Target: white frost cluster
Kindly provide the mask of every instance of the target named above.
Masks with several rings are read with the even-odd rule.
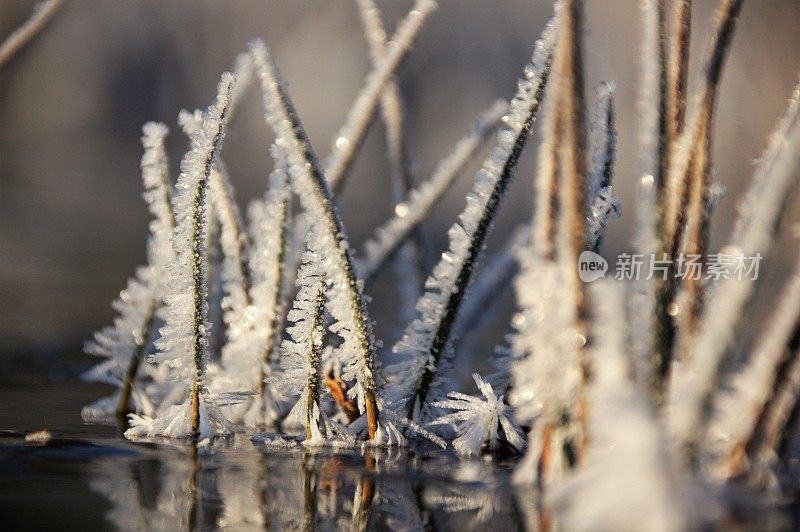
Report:
[[[478,455],[485,444],[491,450],[499,447],[501,434],[518,452],[525,448],[525,440],[520,430],[509,417],[510,409],[504,401],[504,395],[497,396],[490,383],[486,382],[476,373],[473,377],[483,397],[475,397],[456,392],[447,393],[448,399],[434,403],[437,408],[457,411],[440,417],[430,424],[435,425],[451,425],[458,436],[453,442],[453,446],[460,455]]]
[[[172,378],[176,383],[185,383],[174,388],[188,391],[191,383],[200,388],[200,424],[204,431],[228,431],[229,427],[217,406],[205,389],[205,368],[208,361],[208,338],[210,325],[207,319],[208,308],[205,272],[205,208],[209,177],[223,137],[233,77],[226,73],[220,81],[216,102],[203,116],[203,127],[191,138],[191,148],[183,160],[173,202],[176,223],[172,240],[175,258],[170,267],[170,294],[166,297],[167,309],[165,325],[161,329],[161,338],[156,341],[157,353],[147,358],[153,362],[167,364],[172,370]],[[161,435],[172,437],[191,435],[190,425],[192,402],[190,396],[181,404],[166,408],[154,419],[135,416],[126,436],[131,437]]]
[[[335,322],[328,328],[342,339],[335,355],[342,365],[342,379],[357,382],[348,392],[350,398],[357,398],[359,407],[363,412],[366,393],[375,394],[375,379],[374,340],[371,322],[367,314],[361,283],[356,280],[345,230],[336,212],[327,183],[309,142],[283,86],[280,75],[263,43],[255,40],[250,46],[263,91],[267,122],[275,132],[277,145],[286,155],[293,187],[301,202],[310,228],[307,238],[308,249],[321,257],[317,267],[326,274],[328,310]]]
[[[164,124],[149,122],[143,128],[142,142],[144,149],[141,165],[144,188],[143,197],[153,217],[149,227],[150,233],[147,249],[148,265],[137,269],[136,273],[112,305],[119,315],[112,325],[96,333],[93,339],[86,344],[84,352],[107,359],[81,375],[84,380],[109,384],[121,388],[133,356],[142,358],[156,318],[156,312],[163,302],[167,291],[167,268],[173,257],[171,238],[174,223],[170,201],[169,166],[164,144],[168,130]],[[83,408],[82,418],[89,421],[103,420],[116,413],[121,395],[118,391],[109,397],[103,398]],[[139,386],[133,386],[131,396],[133,411],[151,415],[155,412],[152,402]],[[146,369],[141,371],[140,375],[154,374]]]
[[[501,200],[510,177],[509,160],[516,156],[539,102],[540,93],[547,70],[555,33],[551,22],[536,45],[531,64],[525,68],[525,78],[519,81],[517,91],[502,121],[504,128],[498,134],[498,142],[476,176],[474,188],[467,196],[467,205],[457,221],[448,231],[449,247],[426,282],[426,291],[417,303],[418,317],[407,327],[403,336],[393,349],[401,361],[386,369],[392,385],[390,399],[395,402],[411,401],[412,418],[423,423],[428,421],[427,405],[417,402],[418,387],[426,372],[437,374],[438,366],[447,360],[450,348],[449,338],[445,338],[445,345],[433,346],[443,327],[453,326],[442,320],[448,319],[452,322],[455,316],[446,317],[448,312],[453,312],[451,300],[467,287],[473,265],[482,249],[483,241],[491,226],[493,212]],[[435,390],[442,376],[436,374],[430,387]],[[438,348],[437,357],[431,353]],[[439,399],[433,395],[427,399]]]
[[[621,287],[610,280],[601,280],[592,284],[590,293],[595,317],[592,333],[595,343],[589,350],[594,375],[588,390],[588,447],[581,473],[555,487],[552,497],[553,504],[560,509],[563,527],[570,530],[642,530],[665,531],[686,529],[687,509],[681,506],[678,490],[672,476],[670,452],[664,430],[659,423],[644,392],[633,382],[625,352],[625,320]]]

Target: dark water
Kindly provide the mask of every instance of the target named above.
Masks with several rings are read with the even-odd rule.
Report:
[[[221,440],[199,450],[187,444],[172,442],[132,443],[121,437],[117,427],[84,424],[80,417],[80,407],[111,391],[104,386],[82,383],[77,376],[92,360],[72,354],[61,356],[36,356],[0,357],[0,522],[3,530],[412,530],[537,530],[553,524],[547,511],[537,513],[532,492],[514,487],[509,480],[514,461],[460,460],[450,452],[428,447],[350,451],[266,448],[252,443],[248,433]],[[734,530],[797,530],[798,497],[787,494],[768,505],[758,503],[752,493],[738,490],[727,494],[732,514],[707,529]],[[46,428],[51,436],[47,442],[26,441],[26,434]]]
[[[131,443],[120,437],[116,427],[82,424],[79,408],[109,390],[81,382],[76,378],[84,362],[80,357],[67,356],[54,361],[18,360],[3,364],[0,385],[0,520],[6,530],[27,529],[90,530],[94,529],[207,530],[220,528],[230,530],[353,530],[368,529],[417,530],[522,530],[524,516],[509,480],[512,462],[460,461],[453,454],[433,448],[387,449],[363,451],[307,450],[302,448],[270,449],[252,443],[246,434],[214,442],[210,447],[198,449],[179,443]],[[52,437],[45,443],[26,441],[25,434],[46,428]]]

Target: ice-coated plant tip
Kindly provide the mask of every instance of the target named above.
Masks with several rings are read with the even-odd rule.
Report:
[[[394,529],[422,529],[434,518],[425,501],[433,501],[447,512],[480,510],[471,524],[486,523],[494,507],[518,504],[528,525],[571,529],[694,530],[728,524],[744,490],[797,486],[791,474],[800,439],[800,265],[781,289],[777,304],[753,343],[740,341],[747,304],[757,293],[756,277],[683,278],[677,275],[682,255],[768,259],[800,171],[800,84],[770,138],[739,208],[727,245],[716,254],[707,236],[721,186],[713,182],[714,119],[725,59],[730,51],[742,0],[719,0],[695,90],[687,97],[691,0],[639,2],[642,41],[639,98],[636,254],[667,262],[668,276],[596,278],[604,238],[622,209],[614,191],[618,167],[615,82],[597,82],[589,103],[583,95],[583,1],[559,0],[510,101],[493,102],[423,181],[412,175],[398,68],[436,3],[417,0],[389,39],[374,0],[356,0],[372,67],[332,145],[330,156],[321,165],[278,69],[263,42],[255,39],[236,60],[235,75],[223,74],[214,104],[205,111],[181,112],[178,121],[191,141],[176,185],[171,185],[163,124],[144,125],[142,169],[145,201],[152,216],[146,260],[114,303],[118,318],[86,344],[86,352],[103,358],[83,378],[116,386],[115,393],[83,408],[84,420],[99,421],[130,411],[127,438],[193,438],[193,455],[183,515],[192,527],[201,524],[199,448],[215,445],[215,436],[259,429],[249,440],[274,454],[290,448],[335,448],[364,453],[366,467],[335,526],[361,530],[379,523]],[[514,468],[516,498],[511,502],[487,493],[472,498],[445,487],[424,495],[385,481],[381,448],[423,444],[424,439],[461,457],[522,458]],[[365,243],[356,261],[336,201],[372,121],[384,122],[392,212]],[[243,222],[221,151],[226,128],[236,111],[247,112],[243,97],[251,79],[258,82],[273,143],[266,192],[248,206],[248,225]],[[283,515],[242,516],[233,503],[223,512],[227,527],[269,523],[312,529],[337,501],[322,500],[312,453],[284,479],[297,493],[297,508]],[[531,210],[481,266],[489,236],[536,120],[541,128]],[[423,224],[489,138],[495,139],[434,268],[425,272]],[[510,334],[488,362],[496,369],[484,377],[473,373],[477,396],[457,391],[453,368],[467,366],[491,317],[509,318]],[[375,339],[364,288],[378,288],[388,264],[396,270],[389,290],[376,289],[379,298],[402,291],[396,315],[406,326],[391,351]],[[455,473],[469,484],[482,474],[482,462],[467,462]],[[517,307],[510,317],[500,314],[501,294],[513,285]],[[240,471],[222,484],[255,483],[252,472]],[[336,473],[338,457],[318,455]],[[260,501],[261,509],[284,504]]]
[[[357,387],[352,389],[367,413],[369,437],[373,438],[377,432],[379,414],[375,392],[375,349],[372,326],[354,269],[344,227],[335,209],[325,176],[283,85],[282,79],[265,46],[260,42],[252,42],[251,48],[263,93],[267,121],[276,136],[276,142],[286,155],[294,190],[299,197],[310,226],[307,242],[310,250],[320,253],[328,259],[324,264],[325,272],[332,281],[329,285],[328,309],[337,323],[331,328],[335,333],[345,332],[338,357],[345,366],[345,376],[357,379]]]
[[[516,164],[538,112],[540,102],[549,73],[553,34],[552,21],[543,33],[542,40],[537,41],[531,65],[526,67],[524,79],[519,81],[517,91],[502,119],[505,129],[498,133],[498,142],[476,176],[473,190],[467,197],[467,204],[458,221],[448,230],[449,246],[426,283],[427,290],[416,305],[421,315],[409,325],[400,341],[394,346],[393,351],[402,357],[402,361],[386,371],[399,377],[393,402],[406,404],[407,415],[410,419],[428,421],[428,397],[436,378],[444,378],[438,372],[447,361],[451,347],[451,333],[478,259],[508,186],[511,182]]]

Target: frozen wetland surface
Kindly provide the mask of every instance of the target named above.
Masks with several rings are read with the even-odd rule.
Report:
[[[169,441],[132,443],[124,439],[115,427],[82,423],[79,406],[98,393],[100,386],[78,381],[79,369],[87,359],[68,356],[53,368],[34,370],[29,362],[24,366],[4,367],[0,379],[3,399],[0,403],[0,509],[5,529],[45,529],[256,530],[308,530],[409,529],[464,530],[491,528],[502,530],[524,530],[525,517],[509,481],[512,461],[463,460],[434,446],[371,450],[366,453],[349,450],[307,450],[301,447],[281,449],[252,444],[249,433],[219,440],[193,453],[191,445]],[[25,435],[45,428],[50,432],[50,441],[26,441]]]

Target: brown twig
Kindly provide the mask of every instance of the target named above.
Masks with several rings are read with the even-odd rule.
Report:
[[[36,37],[46,26],[55,15],[63,3],[63,0],[48,0],[35,6],[33,12],[28,20],[10,34],[0,45],[0,70],[16,55]]]

